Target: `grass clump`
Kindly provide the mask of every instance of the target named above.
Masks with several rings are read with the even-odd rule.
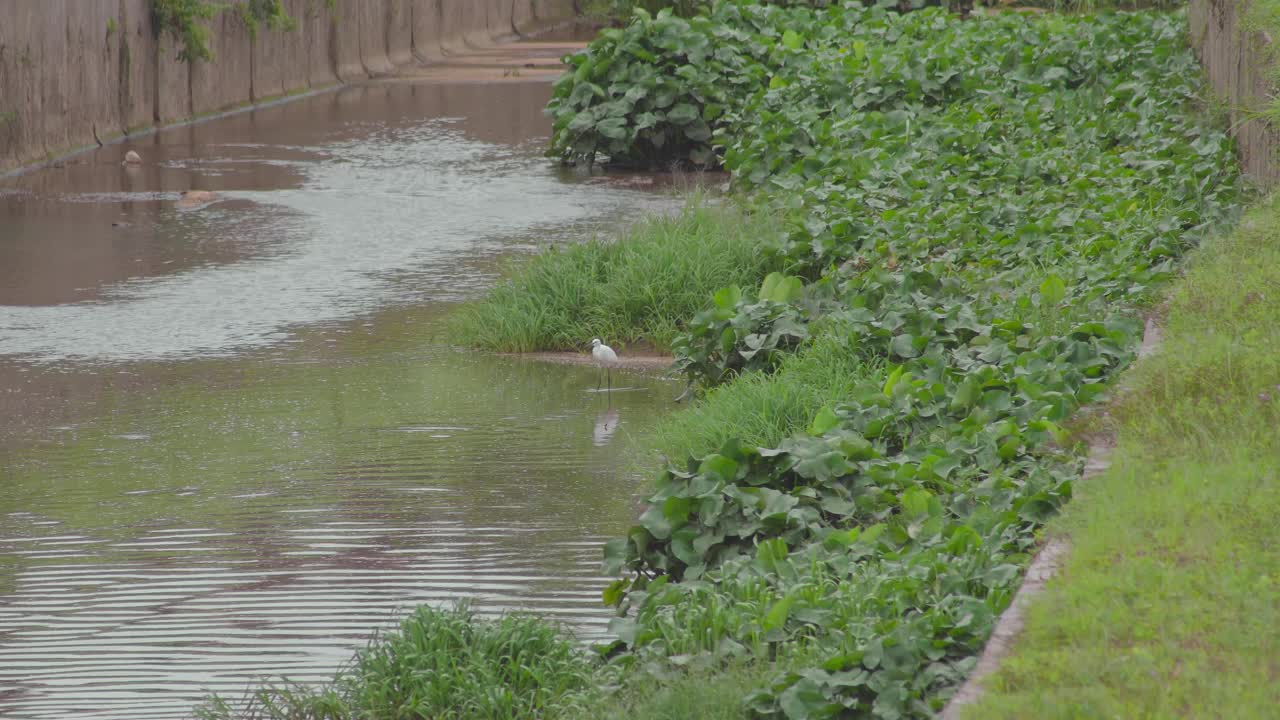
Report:
[[[618,347],[644,342],[659,350],[669,349],[683,322],[703,307],[715,291],[724,285],[755,282],[777,263],[765,249],[775,232],[770,219],[729,206],[714,206],[695,200],[677,216],[646,218],[617,240],[600,238],[567,247],[552,247],[514,267],[508,279],[493,289],[485,299],[462,308],[452,322],[453,335],[466,345],[499,352],[522,352],[575,349],[597,336]]]
[[[823,332],[796,354],[787,356],[775,373],[747,373],[730,384],[714,387],[689,407],[662,420],[654,432],[652,444],[665,457],[676,461],[690,457],[700,457],[713,452],[735,437],[742,444],[763,447],[777,447],[782,440],[805,429],[819,410],[846,400],[859,384],[884,373],[884,362],[865,358],[857,351],[856,338],[836,326]]]
[[[438,609],[422,606],[402,622],[397,631],[372,641],[328,686],[313,688],[287,683],[269,684],[251,692],[243,703],[235,704],[218,697],[210,698],[196,713],[203,720],[282,718],[302,720],[354,720],[368,718],[431,718],[435,720],[477,720],[554,717],[572,707],[592,679],[596,664],[577,646],[547,622],[529,616],[509,615],[497,620],[479,620],[465,605],[456,609]]]
[[[1076,499],[1050,529],[1071,536],[1072,554],[1060,577],[1031,607],[1025,632],[1001,670],[987,684],[988,694],[968,715],[973,718],[1180,717],[1269,718],[1280,705],[1275,659],[1280,642],[1280,606],[1275,599],[1280,580],[1280,548],[1273,529],[1280,510],[1280,325],[1280,199],[1274,197],[1255,210],[1232,237],[1208,244],[1193,260],[1190,272],[1172,296],[1162,348],[1129,375],[1126,391],[1114,411],[1119,443],[1110,470],[1081,488]]]

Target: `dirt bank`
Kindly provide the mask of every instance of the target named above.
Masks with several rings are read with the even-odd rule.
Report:
[[[644,371],[664,371],[672,365],[673,358],[669,356],[649,354],[626,354],[620,356],[613,367],[618,369]],[[595,365],[592,355],[569,352],[536,352],[534,353],[501,353],[500,356],[571,365]]]

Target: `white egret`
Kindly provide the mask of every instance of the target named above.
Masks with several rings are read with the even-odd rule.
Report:
[[[591,342],[592,352],[592,356],[598,368],[608,375],[608,391],[611,395],[611,369],[618,361],[618,357],[614,350],[608,346],[603,344],[599,338],[594,338]],[[598,374],[597,392],[600,385]]]

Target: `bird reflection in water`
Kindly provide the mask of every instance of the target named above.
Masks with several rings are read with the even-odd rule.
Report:
[[[618,409],[610,407],[598,414],[594,428],[593,435],[593,444],[598,447],[602,447],[606,445],[610,442],[620,423],[620,415]]]

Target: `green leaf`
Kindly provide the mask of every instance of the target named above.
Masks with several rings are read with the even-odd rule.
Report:
[[[839,425],[840,421],[833,410],[829,407],[824,407],[817,413],[812,422],[809,429],[810,434],[816,436],[822,436]]]
[[[813,720],[817,718],[833,717],[829,711],[832,707],[821,687],[813,680],[809,678],[803,678],[792,684],[778,695],[778,704],[783,713],[788,720]]]
[[[644,511],[639,518],[640,525],[650,533],[655,539],[662,540],[669,538],[672,531],[672,526],[665,514],[662,505],[653,505]]]
[[[700,114],[696,106],[688,103],[678,103],[667,112],[667,120],[672,123],[678,125],[686,125],[700,119]]]
[[[916,338],[909,334],[902,334],[894,337],[890,344],[890,350],[896,355],[902,358],[906,359],[915,358],[921,354],[915,347]]]
[[[921,488],[912,488],[904,492],[901,499],[901,504],[906,515],[911,518],[915,518],[928,515],[930,510],[930,502],[933,497],[931,493]]]
[[[1055,274],[1051,274],[1040,284],[1039,289],[1041,297],[1043,303],[1052,306],[1056,305],[1064,299],[1066,292],[1066,285],[1062,278]]]
[[[705,457],[699,467],[699,474],[712,476],[724,483],[732,482],[735,478],[738,470],[738,464],[732,459],[720,454],[713,454]]]
[[[762,283],[759,295],[760,299],[781,303],[787,303],[800,296],[803,289],[803,282],[800,278],[787,276],[775,271],[768,274]]]
[[[607,606],[614,607],[618,607],[625,598],[627,591],[631,584],[631,578],[623,578],[611,582],[604,590],[602,594],[603,603]]]
[[[725,309],[731,309],[735,308],[742,298],[742,292],[740,288],[736,286],[730,286],[721,289],[714,296],[713,300],[716,306]]]
[[[798,33],[793,30],[789,29],[783,33],[782,40],[782,45],[788,49],[793,50],[799,50],[803,48],[804,44],[804,38]]]
[[[784,626],[790,612],[791,608],[795,601],[795,596],[790,593],[773,604],[767,612],[762,624],[762,628],[766,631],[780,629]]]

